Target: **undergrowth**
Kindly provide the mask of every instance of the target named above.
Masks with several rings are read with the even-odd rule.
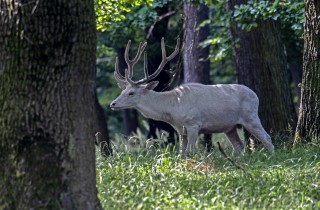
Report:
[[[97,151],[97,185],[99,193],[99,198],[104,209],[320,209],[320,144],[310,144],[306,145],[298,145],[294,150],[290,148],[277,148],[275,154],[271,155],[263,149],[239,156],[230,156],[243,170],[239,170],[222,156],[216,147],[212,153],[206,153],[200,149],[195,154],[190,154],[188,159],[184,159],[179,155],[166,149],[150,150],[140,148],[140,150],[131,150],[126,144],[116,148],[113,156],[105,158],[100,156]],[[226,149],[227,154],[231,154],[230,150]]]

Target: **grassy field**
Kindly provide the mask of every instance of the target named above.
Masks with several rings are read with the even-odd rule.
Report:
[[[216,149],[210,154],[198,151],[187,159],[183,159],[175,154],[162,150],[157,151],[151,150],[141,150],[122,149],[115,152],[114,156],[106,159],[97,154],[97,180],[100,200],[104,209],[320,209],[320,146],[315,144],[297,146],[294,150],[287,148],[277,149],[274,156],[262,149],[251,154],[246,154],[236,157],[231,156],[234,161],[245,170],[238,169],[223,157],[220,152]],[[226,153],[230,154],[230,150],[226,149]]]

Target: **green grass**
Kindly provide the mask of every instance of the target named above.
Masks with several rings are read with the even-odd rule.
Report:
[[[97,179],[99,194],[99,198],[104,209],[320,209],[320,145],[312,144],[308,145],[301,145],[293,150],[284,148],[276,150],[275,155],[270,155],[264,150],[232,158],[237,164],[244,168],[245,172],[238,169],[225,159],[216,148],[211,155],[200,151],[192,155],[192,158],[185,160],[174,154],[169,153],[163,150],[157,152],[145,150],[135,151],[126,150],[115,152],[114,156],[105,159],[98,155],[97,162]]]

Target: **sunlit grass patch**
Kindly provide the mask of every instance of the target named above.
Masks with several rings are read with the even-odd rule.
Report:
[[[212,164],[205,162],[201,161],[197,161],[193,159],[183,159],[178,163],[177,164],[176,168],[179,169],[195,173],[205,174],[208,173],[214,173],[214,168],[213,164]]]

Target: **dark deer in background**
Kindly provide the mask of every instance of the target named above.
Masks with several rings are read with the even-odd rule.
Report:
[[[141,112],[145,117],[167,122],[173,126],[179,134],[182,141],[182,155],[185,156],[187,151],[193,152],[199,133],[225,133],[236,153],[243,151],[243,144],[237,133],[237,127],[243,127],[260,140],[271,153],[275,150],[270,137],[266,132],[262,126],[258,114],[259,101],[256,94],[246,86],[236,84],[218,85],[205,85],[194,83],[184,84],[170,91],[160,92],[152,91],[158,85],[158,81],[152,81],[162,70],[167,62],[173,59],[179,52],[179,38],[173,53],[167,57],[165,49],[164,39],[161,39],[162,61],[157,69],[153,74],[149,75],[146,66],[144,67],[145,77],[137,81],[132,81],[133,71],[133,67],[138,61],[147,44],[140,44],[135,59],[129,60],[129,52],[131,41],[128,42],[125,53],[125,59],[128,67],[125,71],[125,77],[119,74],[118,63],[118,58],[116,61],[114,76],[118,83],[119,87],[123,90],[118,98],[111,102],[110,107],[115,110],[134,108]],[[146,65],[146,53],[144,59]]]

